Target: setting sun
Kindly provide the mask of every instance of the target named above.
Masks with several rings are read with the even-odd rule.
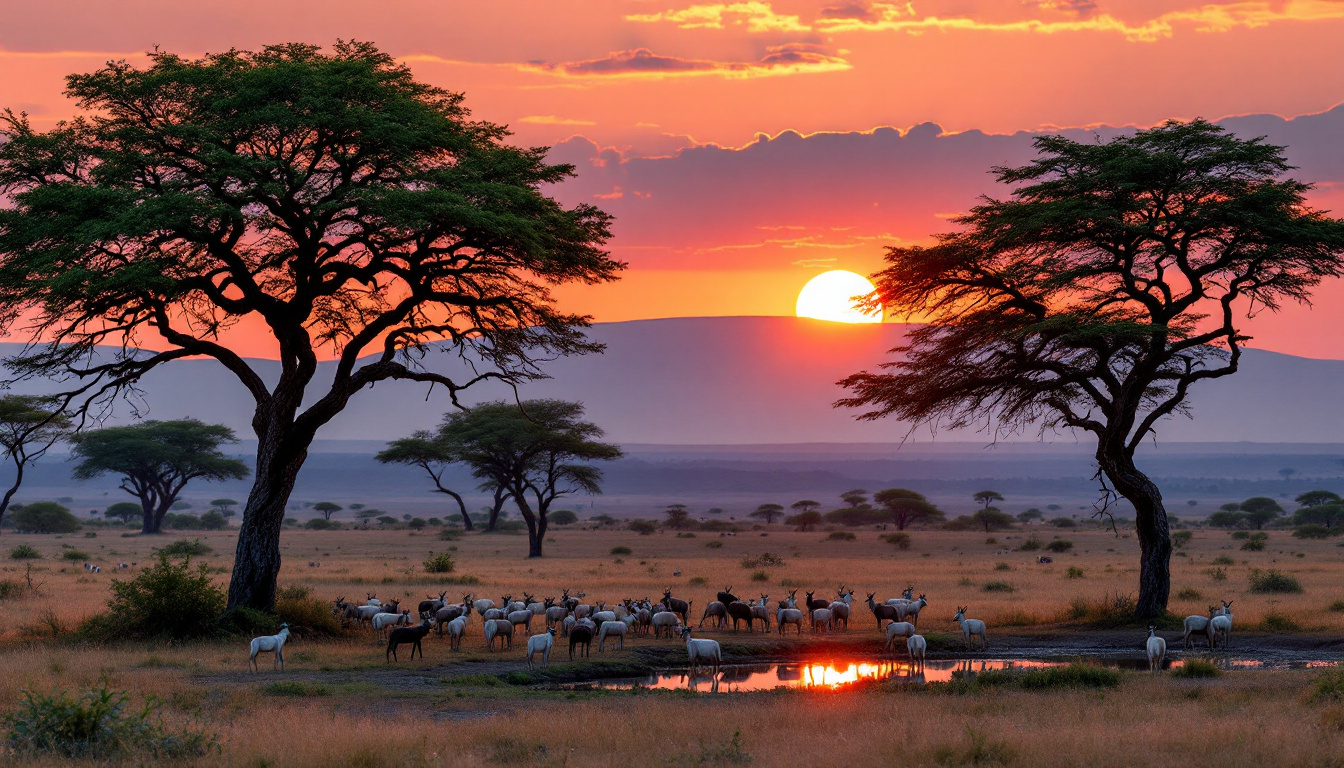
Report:
[[[865,312],[854,306],[854,297],[874,292],[875,286],[862,275],[846,270],[833,270],[818,275],[810,280],[799,293],[796,305],[796,316],[844,323],[882,323],[883,313],[881,309]]]

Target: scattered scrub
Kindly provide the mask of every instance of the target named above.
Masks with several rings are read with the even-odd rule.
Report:
[[[1292,575],[1272,569],[1267,570],[1253,569],[1249,575],[1250,592],[1258,594],[1283,594],[1300,593],[1304,591],[1298,580]]]
[[[827,541],[852,541],[857,538],[854,533],[846,531],[834,531],[829,533],[825,539]]]
[[[987,737],[967,725],[965,729],[970,743],[964,749],[950,745],[941,746],[934,749],[933,758],[938,765],[947,766],[986,765],[1005,765],[1013,762],[1016,758],[1016,751],[1007,742],[989,741]]]
[[[994,570],[997,571],[1011,571],[1012,569],[1011,565],[1005,562],[1000,562],[995,565]]]
[[[751,581],[756,582],[765,582],[769,581],[769,577],[766,571],[762,570],[755,570],[751,576]]]
[[[741,562],[742,567],[746,569],[754,569],[762,567],[780,567],[785,565],[784,557],[767,552],[763,552],[759,557],[745,557]]]
[[[178,557],[201,556],[213,553],[213,549],[198,539],[179,539],[156,550],[160,554]]]
[[[226,597],[224,591],[213,583],[208,566],[204,564],[192,565],[188,557],[175,564],[166,554],[160,553],[157,562],[130,580],[113,579],[110,584],[112,595],[108,603],[106,617],[96,617],[87,627],[96,632],[110,630],[120,637],[153,638],[166,636],[178,640],[212,635],[217,629],[217,620],[225,609]]]
[[[1172,677],[1194,679],[1219,677],[1222,671],[1210,660],[1199,658],[1185,658],[1180,666],[1171,671]]]
[[[1186,587],[1179,591],[1177,595],[1178,598],[1184,600],[1200,600],[1204,597],[1199,590],[1192,587]]]
[[[435,574],[443,574],[452,573],[455,569],[455,563],[451,555],[444,553],[440,553],[436,554],[431,552],[429,556],[423,563],[423,568],[426,573]]]
[[[1069,566],[1066,572],[1066,578],[1071,579],[1081,579],[1085,577],[1084,569],[1074,566]]]
[[[1230,557],[1225,555],[1220,555],[1211,561],[1213,566],[1230,566],[1235,564],[1234,560]]]
[[[628,555],[632,554],[632,548],[625,546],[617,546],[610,549],[609,554],[615,556]]]
[[[220,750],[217,736],[203,730],[170,730],[162,724],[159,700],[151,696],[140,709],[132,708],[127,692],[109,690],[105,683],[77,698],[62,689],[47,695],[24,689],[16,711],[5,718],[8,745],[20,754],[51,754],[66,758],[95,758],[101,761],[138,755],[177,759],[199,757]]]
[[[714,540],[706,543],[706,548],[711,549],[721,549],[724,545],[723,541]]]
[[[1037,551],[1042,548],[1042,544],[1036,537],[1032,536],[1025,541],[1018,547],[1018,551]]]
[[[1006,582],[1000,581],[991,581],[983,585],[982,591],[989,592],[1011,593],[1017,590]]]
[[[1263,617],[1260,626],[1262,631],[1287,633],[1303,631],[1301,625],[1289,616],[1275,612],[1270,612]]]
[[[1068,551],[1074,547],[1073,542],[1061,539],[1056,539],[1048,543],[1045,548],[1054,553],[1063,553]]]
[[[34,559],[40,559],[42,556],[38,550],[27,544],[21,544],[10,550],[10,558],[15,560]]]
[[[320,697],[332,695],[330,689],[325,686],[294,681],[277,681],[263,686],[261,690],[264,695],[286,697]]]
[[[1338,665],[1323,672],[1314,682],[1308,699],[1315,702],[1328,702],[1335,703],[1344,702],[1344,665]]]
[[[73,562],[85,562],[91,559],[91,555],[87,552],[75,549],[69,549],[62,553],[62,559]]]
[[[287,623],[295,634],[335,636],[342,634],[342,627],[337,617],[333,616],[330,604],[312,595],[311,589],[303,586],[291,585],[278,590],[274,611],[276,622]]]
[[[881,536],[882,540],[894,546],[900,550],[908,550],[911,545],[911,538],[909,534],[904,532],[895,532]]]

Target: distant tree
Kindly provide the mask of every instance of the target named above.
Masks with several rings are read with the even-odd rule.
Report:
[[[322,501],[313,505],[313,509],[321,514],[324,520],[330,521],[333,515],[337,512],[342,510],[343,506],[327,501]]]
[[[713,507],[706,510],[706,514],[713,515],[720,515],[725,511],[721,508]]]
[[[896,317],[920,317],[886,371],[857,373],[842,382],[853,394],[839,405],[866,408],[863,418],[895,417],[916,425],[937,424],[951,430],[982,423],[1000,434],[1063,427],[1095,438],[1098,477],[1133,506],[1140,562],[1135,616],[1144,619],[1165,615],[1170,591],[1171,535],[1160,489],[1136,464],[1135,453],[1163,419],[1181,410],[1193,385],[1237,372],[1246,335],[1241,315],[1308,300],[1315,285],[1344,271],[1344,223],[1308,206],[1309,186],[1293,179],[1283,149],[1258,138],[1242,139],[1203,119],[1118,134],[1105,141],[1077,141],[1058,135],[1036,137],[1037,157],[1024,166],[994,170],[1010,191],[1004,199],[984,198],[932,244],[891,246],[871,300]]]
[[[989,510],[994,502],[1000,502],[1004,500],[1003,496],[997,492],[992,490],[983,490],[974,494],[973,498],[976,502],[981,504],[984,509]]]
[[[1227,512],[1237,512],[1241,510],[1241,504],[1238,502],[1228,502],[1219,507],[1220,511]]]
[[[799,530],[806,532],[813,529],[822,522],[822,516],[817,510],[807,510],[786,518],[785,523],[789,525],[797,526]]]
[[[868,491],[860,489],[855,489],[840,494],[840,498],[850,507],[856,508],[868,502]]]
[[[131,520],[142,517],[143,511],[139,504],[131,502],[118,502],[108,507],[103,513],[106,518],[115,518],[119,519],[124,523],[130,522]]]
[[[1308,525],[1319,525],[1331,530],[1344,523],[1344,503],[1326,503],[1299,507],[1293,514],[1293,524],[1297,526]]]
[[[1291,468],[1283,468],[1277,471],[1284,478],[1285,482],[1290,481],[1293,476],[1299,474],[1298,470]]]
[[[555,525],[571,525],[577,523],[579,519],[577,514],[571,510],[557,510],[550,513],[550,522]]]
[[[689,516],[690,512],[688,507],[683,504],[675,503],[667,506],[665,510],[665,515],[664,526],[677,530],[688,527],[690,523]]]
[[[1038,508],[1030,508],[1017,515],[1017,520],[1023,523],[1030,523],[1034,521],[1038,521],[1043,519],[1043,514]]]
[[[398,522],[396,518],[389,515],[382,515],[376,518],[377,522],[382,526],[386,526],[395,524]]]
[[[1238,511],[1223,509],[1208,516],[1208,522],[1210,526],[1220,528],[1242,528],[1248,525],[1247,515]]]
[[[13,482],[0,499],[0,523],[12,500],[22,484],[27,467],[42,458],[53,445],[69,436],[71,425],[70,419],[62,413],[56,400],[32,395],[6,395],[0,398],[0,447],[13,464],[16,472]]]
[[[357,512],[363,509],[367,506],[362,503],[353,503],[349,505],[349,509]]]
[[[383,514],[380,510],[373,508],[365,507],[355,512],[355,518],[365,523],[378,517]]]
[[[911,524],[918,522],[935,522],[944,520],[944,513],[928,502],[922,494],[906,489],[895,488],[879,491],[872,496],[900,532]]]
[[[85,432],[73,437],[73,458],[78,460],[72,474],[76,479],[87,480],[106,474],[122,475],[120,487],[140,501],[143,517],[142,532],[147,534],[159,533],[165,515],[171,508],[186,485],[193,480],[219,481],[246,478],[250,470],[244,462],[228,457],[219,450],[221,445],[237,442],[232,430],[222,425],[204,424],[196,419],[173,421],[146,421],[123,427],[111,427]]]
[[[407,523],[408,528],[415,530],[422,530],[427,526],[427,522],[425,519],[418,517],[412,517]]]
[[[230,518],[236,515],[236,512],[232,509],[240,503],[235,500],[227,498],[220,498],[211,501],[210,506],[218,511],[226,518]]]
[[[1241,511],[1246,517],[1247,522],[1255,529],[1261,529],[1268,523],[1284,515],[1285,511],[1275,500],[1267,497],[1253,497],[1242,502],[1240,506]]]
[[[193,505],[190,501],[184,500],[178,500],[171,505],[170,509],[175,511],[191,509]]]
[[[1312,490],[1299,495],[1295,500],[1298,505],[1302,507],[1312,507],[1339,504],[1344,503],[1344,499],[1339,494],[1326,490]]]
[[[210,510],[203,513],[199,518],[202,525],[206,530],[219,530],[227,527],[227,520],[223,514],[215,510]]]
[[[448,467],[463,460],[458,445],[451,430],[448,418],[436,431],[418,430],[409,437],[390,442],[387,448],[376,455],[376,460],[385,464],[394,463],[419,467],[429,476],[437,492],[447,495],[456,503],[465,530],[473,531],[473,523],[462,496],[454,490],[445,486],[441,480]]]
[[[797,513],[813,512],[814,511],[819,512],[821,507],[820,503],[814,500],[798,500],[789,507]]]
[[[978,525],[983,526],[985,532],[1012,528],[1015,521],[1011,515],[1004,513],[993,506],[976,511],[971,517]]]
[[[783,516],[784,508],[782,505],[774,503],[765,503],[758,506],[749,516],[754,518],[763,519],[767,525],[773,524],[774,520]]]
[[[843,507],[823,514],[824,522],[854,527],[878,524],[886,521],[890,518],[886,511],[873,508],[870,504],[865,503],[854,507]]]
[[[69,533],[77,531],[81,526],[78,520],[66,507],[51,501],[41,501],[17,507],[11,516],[11,523],[15,529],[26,532],[39,533]]]

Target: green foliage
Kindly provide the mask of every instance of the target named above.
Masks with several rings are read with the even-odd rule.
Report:
[[[985,735],[973,729],[969,724],[965,728],[969,743],[964,750],[952,745],[940,745],[933,750],[934,761],[940,766],[993,765],[1006,765],[1016,761],[1017,753],[1009,743],[998,741],[991,742]],[[974,683],[967,687],[974,688]]]
[[[112,595],[108,603],[108,614],[121,637],[148,638],[168,637],[177,640],[207,636],[215,631],[216,621],[225,609],[225,592],[212,582],[208,566],[202,563],[193,568],[188,557],[174,564],[168,554],[160,552],[156,563],[129,580],[113,579],[110,584]]]
[[[1261,594],[1281,594],[1300,593],[1304,591],[1298,580],[1292,575],[1272,569],[1268,570],[1252,569],[1249,575],[1249,588],[1252,593]]]
[[[1280,505],[1274,499],[1266,497],[1252,497],[1240,503],[1240,512],[1245,515],[1246,522],[1252,527],[1258,530],[1268,523],[1283,515],[1284,511]]]
[[[1074,547],[1073,542],[1061,539],[1054,539],[1045,546],[1050,551],[1056,553],[1063,553],[1068,551]]]
[[[846,531],[833,531],[824,538],[828,541],[852,541],[857,538],[854,533]]]
[[[337,530],[341,530],[343,526],[339,521],[330,520],[318,517],[305,521],[302,527],[307,530],[322,531]]]
[[[751,581],[756,582],[766,582],[770,580],[768,573],[763,570],[756,570],[751,575]]]
[[[204,529],[212,531],[217,530],[221,530],[227,526],[227,518],[220,512],[213,510],[209,510],[200,515],[200,522]]]
[[[1198,589],[1191,587],[1185,587],[1179,591],[1177,595],[1178,599],[1187,600],[1199,600],[1203,599],[1203,595]]]
[[[1188,530],[1181,530],[1172,534],[1171,539],[1174,548],[1178,550],[1182,549],[1193,539],[1193,532]]]
[[[51,501],[41,501],[15,508],[9,518],[9,524],[21,532],[44,533],[71,533],[79,530],[81,526],[79,522],[66,507]]]
[[[1302,631],[1302,626],[1290,616],[1275,612],[1270,612],[1265,614],[1261,621],[1260,628],[1264,631],[1269,632],[1294,633]]]
[[[812,510],[807,510],[785,518],[785,523],[789,525],[797,527],[800,531],[809,531],[813,529],[818,525],[822,523],[823,518],[819,511]]]
[[[1301,525],[1294,529],[1292,534],[1295,538],[1304,539],[1328,539],[1336,533],[1324,525],[1314,524]]]
[[[1069,566],[1066,572],[1066,578],[1071,579],[1081,579],[1085,577],[1083,569],[1075,566]]]
[[[888,521],[889,515],[884,511],[864,504],[857,507],[844,507],[826,513],[821,517],[825,523],[842,525],[850,527],[868,526]]]
[[[1221,670],[1210,660],[1199,658],[1185,658],[1180,666],[1171,670],[1171,677],[1191,679],[1214,678],[1221,676]]]
[[[1313,683],[1309,699],[1314,702],[1340,703],[1344,701],[1344,665],[1337,665],[1324,671]]]
[[[457,529],[445,528],[438,532],[436,538],[443,541],[457,541],[461,539],[463,532]]]
[[[87,562],[91,557],[90,553],[80,550],[74,549],[70,549],[63,552],[62,559],[74,562]]]
[[[179,539],[154,550],[161,555],[180,557],[201,556],[211,554],[214,550],[199,539]]]
[[[1043,519],[1043,513],[1037,508],[1030,508],[1016,515],[1019,522],[1026,523],[1030,523],[1034,521],[1038,521]]]
[[[116,518],[126,522],[130,522],[142,518],[143,514],[143,510],[140,504],[132,502],[118,502],[109,506],[103,513],[104,517],[109,519]]]
[[[1012,528],[1016,522],[1014,518],[994,507],[987,507],[974,513],[971,517],[977,525],[982,526],[987,533],[993,530],[1006,530]]]
[[[443,574],[452,573],[455,569],[455,563],[452,557],[446,553],[431,554],[424,562],[423,566],[426,573],[437,574]]]
[[[220,750],[217,736],[203,730],[186,729],[174,731],[165,727],[159,713],[160,701],[150,697],[140,709],[131,708],[129,696],[125,691],[112,691],[104,684],[76,698],[62,689],[46,695],[25,688],[21,693],[17,709],[5,718],[8,744],[19,754],[50,754],[69,759],[95,758],[100,761],[138,755],[176,759],[200,757]]]
[[[335,636],[342,634],[342,628],[339,619],[332,614],[331,604],[314,596],[310,588],[296,585],[292,585],[278,589],[274,609],[274,616],[277,623],[287,623],[295,634]]]
[[[295,681],[276,681],[263,686],[261,690],[264,695],[282,697],[323,697],[331,695],[330,689],[323,685],[311,684]]]
[[[1124,677],[1119,670],[1079,663],[1072,663],[1066,666],[1050,667],[1039,669],[1015,669],[989,670],[979,673],[976,678],[977,684],[983,687],[1007,687],[1034,691],[1076,688],[1111,688],[1119,686]]]
[[[1057,517],[1050,520],[1049,524],[1055,527],[1064,528],[1072,528],[1077,527],[1077,523],[1073,519],[1065,517]]]
[[[912,541],[910,535],[904,532],[895,532],[881,536],[882,540],[894,546],[898,549],[904,551],[910,549]]]
[[[407,527],[412,530],[422,530],[427,526],[427,522],[425,519],[418,517],[413,517],[411,520],[407,521]]]
[[[1241,546],[1241,550],[1248,551],[1263,551],[1266,547],[1268,535],[1261,532],[1257,532],[1249,537]]]
[[[20,544],[11,549],[9,557],[14,560],[35,559],[40,559],[42,556],[40,552],[33,547],[27,544]]]
[[[762,503],[755,510],[749,513],[749,517],[760,519],[764,520],[766,524],[771,524],[778,518],[784,516],[784,507],[776,503]]]
[[[1227,510],[1223,510],[1212,514],[1208,517],[1207,522],[1211,527],[1228,529],[1245,527],[1249,524],[1247,516],[1239,512]]]
[[[1234,565],[1235,561],[1230,557],[1225,555],[1221,555],[1214,558],[1211,563],[1216,566],[1227,566]]]
[[[631,520],[627,525],[628,529],[641,535],[651,535],[657,531],[657,525],[651,521],[641,520]]]
[[[571,525],[577,523],[579,519],[577,514],[571,510],[557,510],[548,514],[548,520],[551,525]]]
[[[1332,602],[1328,609],[1330,612],[1344,613],[1344,600],[1337,600]]]
[[[1225,581],[1228,577],[1226,571],[1221,567],[1215,567],[1207,570],[1206,572],[1210,577],[1210,578],[1216,582],[1220,582]]]
[[[1018,551],[1022,551],[1027,552],[1040,550],[1043,546],[1039,539],[1038,539],[1033,535],[1021,543],[1018,547]]]
[[[990,592],[1011,593],[1017,590],[1006,582],[1000,581],[991,581],[983,585],[982,590],[986,592]]]

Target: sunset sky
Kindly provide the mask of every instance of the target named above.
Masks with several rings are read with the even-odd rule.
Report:
[[[883,245],[924,241],[993,187],[987,168],[1029,158],[1031,132],[1067,130],[1075,136],[1198,116],[1221,121],[1243,136],[1263,135],[1288,146],[1299,177],[1318,185],[1314,204],[1344,213],[1344,108],[1330,111],[1344,99],[1344,0],[1189,2],[1178,0],[923,0],[885,3],[844,0],[708,3],[669,0],[494,2],[307,0],[125,0],[48,0],[0,4],[0,105],[26,111],[42,127],[74,113],[62,94],[63,77],[115,58],[140,59],[154,45],[187,55],[297,40],[325,44],[339,38],[370,40],[404,61],[424,80],[464,93],[476,117],[510,125],[519,144],[554,146],[553,158],[576,164],[580,177],[555,191],[566,202],[594,202],[617,216],[612,251],[632,267],[619,284],[562,293],[568,306],[606,321],[675,316],[792,314],[797,292],[812,275],[838,267],[869,274],[879,267]],[[1344,357],[1344,285],[1323,286],[1316,306],[1248,322],[1255,346],[1314,357]]]

